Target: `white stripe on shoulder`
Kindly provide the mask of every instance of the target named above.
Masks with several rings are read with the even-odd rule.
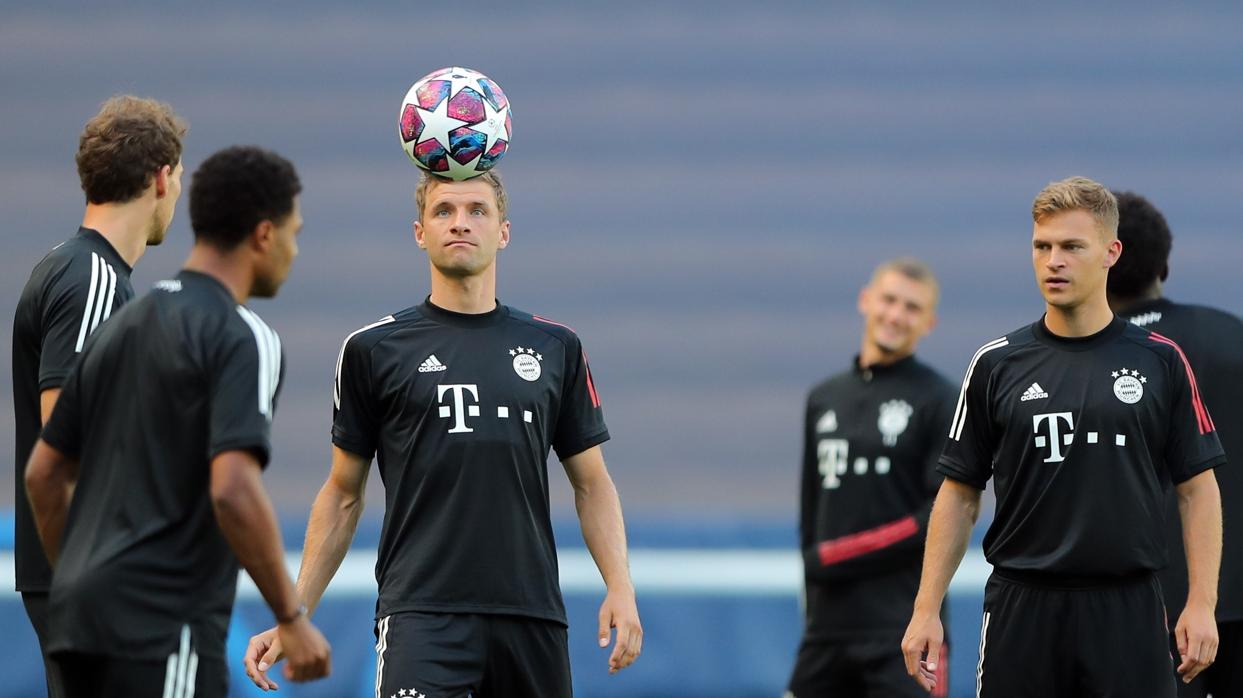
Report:
[[[262,319],[244,306],[238,305],[237,310],[254,335],[259,355],[259,363],[257,379],[258,405],[259,412],[270,420],[272,419],[272,406],[273,398],[279,376],[279,340],[274,332]]]
[[[104,306],[102,319],[105,321],[109,318],[112,311],[117,281],[117,275],[114,268],[109,264],[107,266],[109,274],[109,289]]]
[[[272,371],[270,378],[271,382],[269,392],[272,401],[274,401],[280,382],[282,359],[282,348],[279,336],[276,332],[269,327],[274,361]]]
[[[346,346],[351,339],[362,332],[396,321],[393,315],[389,315],[375,322],[358,329],[348,335],[343,342],[338,357],[335,370],[334,388],[333,392],[334,406],[339,409],[340,407],[340,392],[342,368],[344,353]]]
[[[91,325],[88,332],[88,336],[95,331],[102,320],[105,295],[105,290],[108,284],[109,278],[109,267],[102,258],[98,258],[99,280],[97,291],[96,300]]]
[[[92,252],[91,271],[91,276],[87,300],[84,309],[78,337],[75,348],[75,353],[81,352],[90,327],[90,321],[93,314],[93,309],[96,302],[97,289],[100,269],[99,265],[101,261],[97,253]]]
[[[957,405],[948,438],[959,441],[965,423],[967,412],[966,394],[975,368],[981,356],[988,352],[1008,345],[1008,337],[1003,337],[987,343],[980,347],[971,360],[963,380]]]

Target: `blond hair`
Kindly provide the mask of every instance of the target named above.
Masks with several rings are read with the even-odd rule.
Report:
[[[415,192],[415,201],[419,217],[421,221],[429,193],[434,186],[447,183],[453,183],[454,180],[423,170]],[[495,168],[473,178],[488,183],[492,188],[496,201],[501,221],[507,220],[508,198],[499,174]]]
[[[1119,221],[1118,201],[1110,190],[1096,181],[1080,176],[1075,176],[1048,184],[1036,197],[1032,206],[1032,217],[1034,222],[1039,223],[1051,216],[1065,211],[1082,210],[1092,215],[1101,231],[1109,239],[1116,238]]]
[[[933,305],[935,306],[939,300],[939,283],[931,267],[918,258],[907,256],[883,262],[876,267],[872,275],[869,285],[875,284],[881,276],[889,272],[896,272],[911,280],[928,286],[933,291]]]

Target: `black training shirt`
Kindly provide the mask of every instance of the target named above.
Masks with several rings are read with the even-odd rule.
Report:
[[[1163,501],[1169,488],[1226,460],[1193,373],[1179,348],[1170,340],[1117,318],[1095,335],[1079,338],[1058,337],[1047,330],[1042,320],[981,346],[969,364],[939,468],[944,475],[981,489],[993,477],[997,500],[996,515],[984,539],[985,556],[996,567],[1076,577],[1106,578],[1160,569],[1167,563]]]
[[[566,326],[501,305],[482,315],[458,314],[436,307],[428,301],[360,329],[345,339],[338,364],[334,405],[333,443],[362,457],[376,456],[387,499],[376,570],[379,591],[377,619],[402,611],[517,614],[566,623],[549,511],[547,459],[551,447],[563,460],[609,439],[600,403],[579,338]]]
[[[161,659],[176,651],[182,626],[189,625],[201,656],[221,656],[236,588],[238,562],[216,523],[210,497],[210,462],[225,451],[246,450],[268,463],[270,423],[283,369],[280,342],[276,333],[211,276],[184,270],[175,279],[159,282],[151,292],[123,308],[87,344],[82,359],[68,379],[42,437],[50,446],[79,459],[79,475],[49,599],[50,651],[74,651],[137,659]]]
[[[858,363],[812,388],[805,412],[800,529],[807,588],[807,637],[821,639],[900,634],[907,624],[919,583],[926,528],[932,503],[942,478],[935,470],[954,406],[955,386],[911,355],[891,365],[859,368]]]
[[[1229,463],[1215,470],[1223,501],[1223,530],[1226,549],[1221,562],[1217,617],[1219,622],[1243,621],[1243,555],[1238,553],[1243,537],[1243,469],[1238,466],[1243,457],[1243,321],[1228,313],[1209,307],[1176,303],[1162,298],[1128,309],[1127,317],[1132,323],[1171,338],[1183,348],[1195,373],[1199,378],[1205,404],[1210,410]],[[1159,574],[1172,624],[1180,616],[1188,591],[1187,569],[1176,495],[1171,492],[1166,504],[1169,565]]]
[[[24,477],[27,463],[42,426],[40,399],[42,391],[60,388],[76,361],[88,336],[134,295],[130,280],[131,268],[105,238],[95,230],[81,227],[75,236],[55,248],[36,265],[20,296],[14,318],[12,359],[15,426],[15,564],[16,590],[24,592],[46,592],[51,582],[51,571],[39,540],[26,495]]]

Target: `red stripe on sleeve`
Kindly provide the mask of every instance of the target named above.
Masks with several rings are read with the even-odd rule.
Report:
[[[870,529],[822,542],[818,545],[818,553],[822,565],[827,566],[885,548],[912,536],[919,532],[918,524],[913,516],[908,516],[901,519]]]
[[[1173,347],[1177,352],[1183,363],[1191,389],[1191,397],[1200,434],[1206,434],[1215,430],[1215,426],[1208,411],[1201,398],[1196,378],[1189,362],[1180,346],[1174,341],[1155,332],[1150,332],[1150,338],[1157,342]]]
[[[583,354],[584,367],[586,374],[586,382],[589,394],[594,408],[599,408],[601,405],[599,397],[595,388],[586,353],[584,349]]]
[[[583,356],[584,366],[586,373],[586,383],[593,407],[600,408],[601,404],[598,394],[594,386],[594,382],[591,373],[586,353],[583,349]],[[533,319],[542,322],[562,327],[571,331],[575,332],[572,328],[567,325],[536,315],[532,315]]]

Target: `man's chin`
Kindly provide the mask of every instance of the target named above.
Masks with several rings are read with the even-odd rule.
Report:
[[[1042,294],[1047,305],[1059,309],[1068,309],[1076,307],[1080,304],[1079,299],[1063,293],[1046,293]]]
[[[872,342],[882,353],[889,354],[897,354],[907,351],[909,344],[905,338],[891,340],[877,339]]]
[[[476,276],[486,269],[486,265],[480,265],[462,261],[455,260],[454,262],[444,263],[433,263],[438,272],[450,278],[467,278]]]

